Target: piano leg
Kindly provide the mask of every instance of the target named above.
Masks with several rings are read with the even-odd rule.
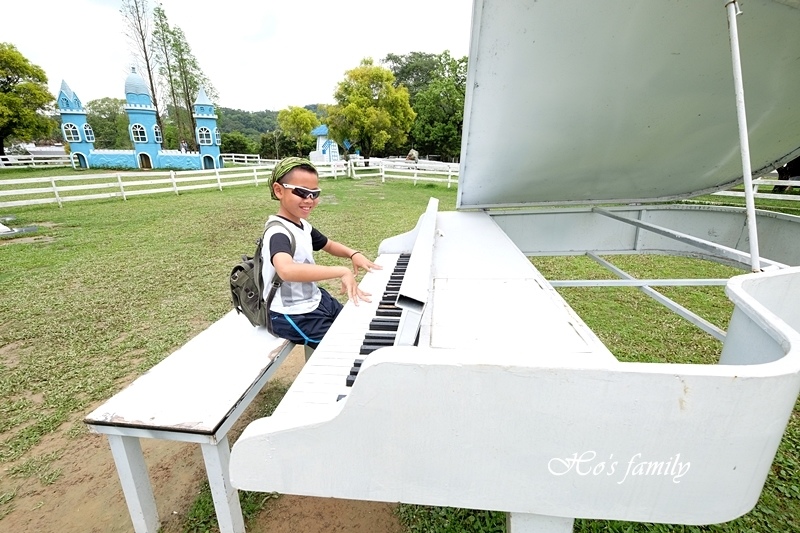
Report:
[[[573,518],[568,518],[522,513],[507,513],[507,533],[572,533],[574,520]]]

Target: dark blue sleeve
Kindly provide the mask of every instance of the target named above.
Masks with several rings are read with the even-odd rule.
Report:
[[[277,232],[271,236],[269,243],[269,255],[271,264],[275,253],[284,252],[290,255],[292,255],[290,238],[285,234],[281,232]]]
[[[314,251],[318,251],[322,249],[328,243],[328,238],[316,229],[316,228],[312,228],[311,233],[312,244],[312,248]]]

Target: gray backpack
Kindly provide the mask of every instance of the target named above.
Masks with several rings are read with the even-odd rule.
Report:
[[[265,287],[262,277],[262,252],[264,236],[271,227],[280,226],[286,227],[280,221],[274,220],[268,223],[262,236],[256,242],[256,249],[253,257],[242,255],[242,261],[234,267],[230,275],[231,300],[234,308],[237,312],[245,315],[253,326],[259,326],[266,327],[270,333],[274,335],[269,318],[269,308],[276,292],[283,282],[276,272],[273,278],[266,302],[264,298],[264,291]],[[292,256],[295,252],[296,244],[293,233],[289,231]]]

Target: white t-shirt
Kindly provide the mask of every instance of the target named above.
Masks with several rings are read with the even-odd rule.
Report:
[[[276,220],[281,222],[281,226],[273,226],[265,233],[262,250],[262,278],[264,282],[264,300],[268,297],[271,287],[271,282],[275,273],[275,269],[271,261],[271,251],[269,247],[271,237],[277,233],[284,233],[288,236],[290,232],[294,235],[296,245],[293,259],[295,263],[315,264],[311,235],[312,227],[306,220],[301,220],[302,228],[298,227],[290,222],[278,216],[270,216],[265,226],[271,221]],[[276,293],[271,306],[271,311],[287,314],[304,314],[316,309],[321,299],[321,294],[316,282],[288,282],[284,281]]]

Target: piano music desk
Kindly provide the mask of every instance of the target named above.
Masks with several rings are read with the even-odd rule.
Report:
[[[198,443],[201,447],[221,533],[244,533],[244,525],[237,491],[230,483],[228,469],[230,450],[227,433],[294,347],[294,343],[273,337],[263,328],[253,328],[246,318],[231,311],[89,414],[84,421],[93,432],[105,434],[108,438],[135,531],[139,533],[157,533],[159,526],[156,505],[139,439],[148,438]]]

